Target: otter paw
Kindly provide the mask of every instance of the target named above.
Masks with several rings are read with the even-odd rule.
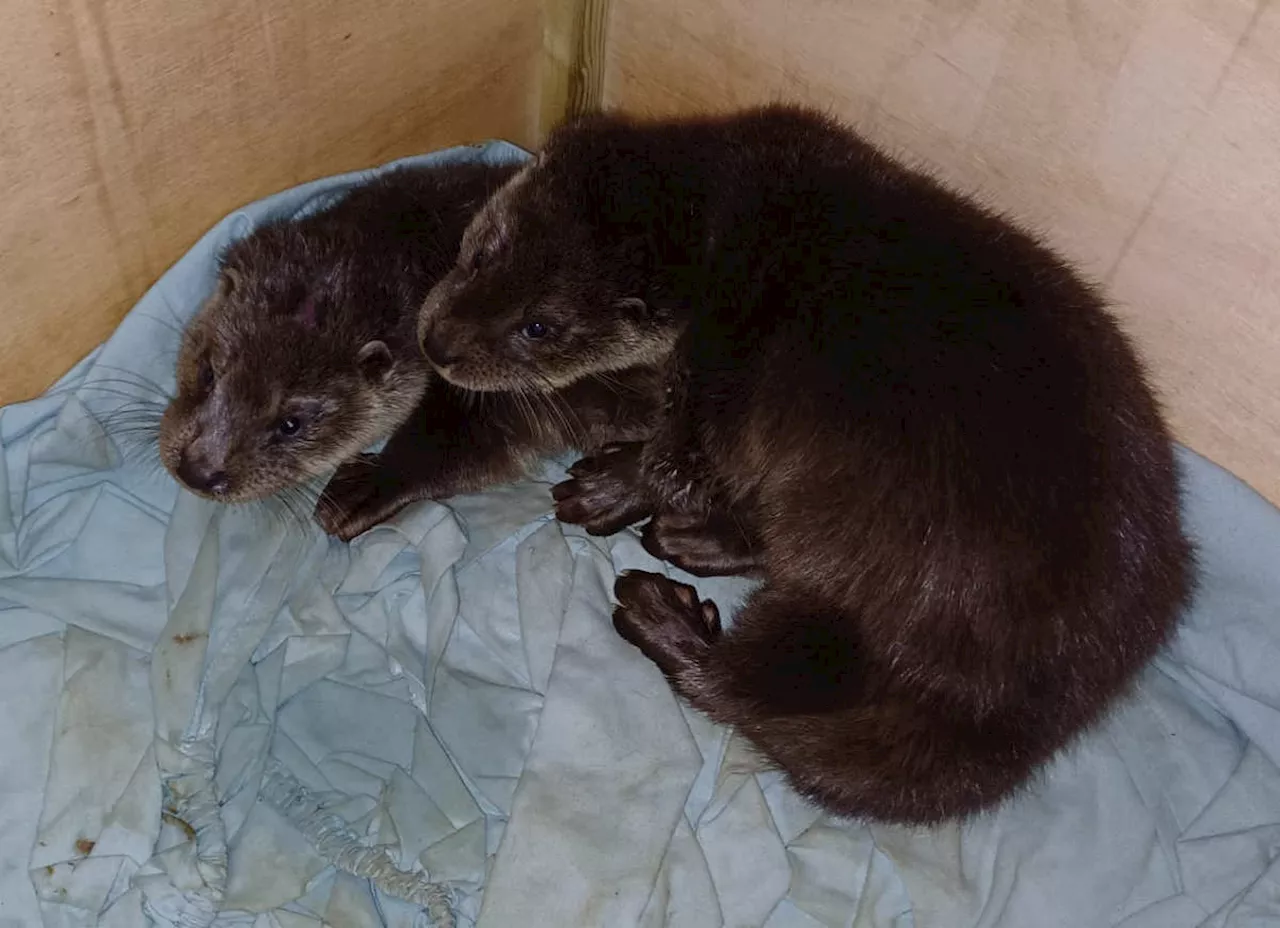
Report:
[[[740,575],[750,573],[759,566],[745,532],[729,517],[724,515],[664,511],[655,515],[644,528],[641,540],[646,551],[656,558],[667,562],[692,575],[702,577]]]
[[[610,535],[650,515],[651,505],[641,479],[639,444],[607,446],[600,453],[583,458],[569,469],[570,479],[554,486],[551,491],[556,504],[556,518],[566,523],[582,525],[592,535]]]
[[[345,541],[350,541],[370,528],[386,520],[416,498],[398,487],[398,482],[380,466],[378,455],[364,454],[342,465],[326,486],[317,504],[315,516],[324,531]]]
[[[640,459],[644,444],[640,442],[617,442],[603,445],[593,453],[585,456],[569,467],[567,472],[573,477],[592,476],[610,469],[626,468],[638,476]]]
[[[669,677],[674,679],[684,671],[696,669],[708,648],[722,634],[718,608],[709,600],[700,602],[694,587],[673,581],[662,575],[639,571],[624,571],[614,584],[617,603],[613,617],[615,628],[623,638],[637,647]]]
[[[642,456],[641,465],[655,495],[674,508],[688,512],[707,508],[709,502],[707,481],[698,476],[707,474],[710,469],[704,457],[696,447],[690,447],[688,443],[672,447],[672,436],[664,436],[665,440],[659,439],[649,443]]]

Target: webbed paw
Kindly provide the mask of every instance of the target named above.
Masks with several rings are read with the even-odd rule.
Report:
[[[607,445],[596,454],[582,458],[569,469],[570,479],[558,484],[552,488],[557,518],[566,523],[582,525],[592,535],[610,535],[645,518],[651,513],[651,503],[641,477],[640,464],[641,443]]]
[[[722,634],[718,608],[709,600],[700,602],[694,588],[658,574],[640,571],[626,571],[617,578],[614,589],[617,602],[613,617],[615,628],[622,637],[637,647],[676,683],[682,671],[695,670],[710,646]]]

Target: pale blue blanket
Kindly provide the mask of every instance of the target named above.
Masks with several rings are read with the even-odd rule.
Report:
[[[355,174],[287,190],[224,219],[142,299],[112,338],[42,398],[0,412],[0,926],[252,925],[259,928],[449,924],[496,926],[948,926],[1173,928],[1280,925],[1280,513],[1226,473],[1186,452],[1186,520],[1202,548],[1202,591],[1178,638],[1112,720],[1049,770],[1027,795],[970,826],[918,831],[831,821],[809,809],[757,763],[741,739],[679,706],[655,668],[613,633],[608,602],[616,570],[654,566],[630,533],[599,541],[552,520],[545,480],[412,509],[348,547],[262,510],[214,507],[177,490],[133,431],[169,386],[179,330],[211,287],[217,249],[271,215],[293,215],[357,181]],[[522,153],[497,143],[416,158],[521,158]],[[747,586],[723,581],[698,585],[728,608]]]

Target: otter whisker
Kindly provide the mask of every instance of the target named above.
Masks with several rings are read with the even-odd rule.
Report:
[[[589,379],[599,383],[619,398],[625,397],[625,387],[621,381],[615,376],[607,372],[596,372],[589,374]]]
[[[544,432],[553,432],[563,441],[571,444],[575,443],[574,429],[557,406],[553,397],[534,389],[525,394],[530,398],[531,405],[537,407],[541,412],[539,423]]]
[[[240,505],[270,515],[287,528],[297,521],[297,516],[291,501],[283,490],[263,498],[247,501]]]
[[[133,446],[141,444],[158,449],[159,444],[153,428],[136,427],[124,428],[106,432],[106,436],[119,444],[127,444]]]
[[[310,479],[294,485],[288,489],[295,498],[303,502],[309,511],[313,511],[322,506],[326,507],[326,511],[332,512],[333,503],[325,494],[328,483],[333,476],[332,472],[324,476]]]
[[[539,429],[535,414],[523,388],[518,386],[510,394],[514,401],[517,409],[524,421],[526,428],[533,434],[537,434]]]
[[[561,427],[565,441],[572,447],[584,442],[588,431],[577,412],[568,403],[560,392],[553,387],[548,379],[539,372],[530,371],[536,386],[540,382],[543,388],[533,390],[549,413],[556,418]]]
[[[142,471],[149,476],[157,476],[168,473],[164,469],[159,457],[157,448],[154,444],[140,442],[136,443],[117,443],[116,447],[120,455],[121,464],[132,470]]]
[[[103,434],[113,442],[119,445],[143,443],[158,450],[159,431],[158,420],[141,414],[135,414],[129,417],[118,417],[106,422],[100,422]]]
[[[150,415],[158,422],[163,415],[164,407],[148,400],[131,399],[96,413],[90,410],[89,415],[100,418],[100,420],[122,415],[143,414]]]
[[[297,522],[297,515],[293,510],[287,500],[279,497],[270,497],[259,502],[256,510],[272,520],[286,531],[292,530]]]
[[[158,447],[158,432],[153,423],[145,420],[115,424],[110,428],[104,428],[103,430],[107,437],[113,440],[134,443],[142,442]]]
[[[107,438],[118,444],[134,446],[143,444],[158,450],[159,442],[154,429],[138,426],[104,432]]]
[[[103,417],[93,417],[101,426],[105,432],[113,435],[119,431],[136,430],[149,430],[158,433],[161,416],[152,410],[140,409],[119,410]]]
[[[138,316],[168,329],[181,337],[184,333],[184,327],[175,319],[171,321],[151,313],[135,311]]]
[[[138,399],[136,395],[113,389],[94,390],[95,395],[105,398],[126,401],[131,405],[154,412],[158,419],[164,413],[165,405],[152,400]],[[99,412],[109,414],[116,411],[126,404],[122,403],[121,405],[109,406]]]
[[[95,368],[115,372],[118,377],[125,377],[132,378],[135,385],[146,387],[150,388],[156,395],[170,397],[171,395],[169,390],[157,382],[136,371],[99,361]],[[99,380],[106,380],[111,378],[92,377],[89,383]]]
[[[162,304],[168,312],[174,323],[178,326],[180,330],[185,330],[188,320],[178,313],[172,301],[162,293],[161,296]]]
[[[148,417],[157,424],[161,421],[165,413],[165,406],[146,400],[131,399],[127,397],[121,396],[115,398],[121,400],[111,405],[106,405],[99,408],[90,407],[86,410],[87,416],[93,418],[105,426],[109,422],[129,418]]]
[[[148,454],[151,449],[145,439],[140,439],[133,441],[121,442],[117,441],[113,443],[120,456],[121,463],[129,465],[134,468],[151,464]],[[94,441],[80,436],[71,435],[66,437],[74,444],[86,450],[94,451],[98,447]]]
[[[149,408],[154,408],[162,411],[169,404],[169,398],[163,398],[142,393],[136,386],[111,383],[87,384],[76,393],[84,399],[99,397],[123,399],[136,403],[146,403]]]
[[[292,498],[305,504],[309,509],[313,509],[322,501],[329,502],[324,496],[324,488],[328,481],[306,481],[286,488]]]
[[[310,506],[303,508],[293,492],[295,488],[289,487],[282,492],[277,494],[272,498],[280,503],[291,518],[295,526],[299,528],[306,528],[311,518]]]
[[[353,465],[368,468],[378,468],[383,466],[383,460],[381,455],[360,455],[345,462],[346,465]]]
[[[135,395],[139,394],[156,402],[168,402],[172,397],[166,392],[158,392],[150,385],[126,378],[113,376],[109,377],[95,377],[91,380],[87,380],[78,387],[76,391],[100,389],[106,387],[136,391]]]
[[[341,511],[337,505],[327,497],[322,495],[309,507],[311,511],[318,515],[322,515],[326,517],[341,515]]]

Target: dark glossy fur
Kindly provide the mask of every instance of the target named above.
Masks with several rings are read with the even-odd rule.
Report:
[[[648,435],[659,387],[654,370],[625,371],[605,382],[584,380],[555,395],[470,394],[435,378],[416,344],[417,310],[428,291],[454,264],[462,234],[475,212],[514,171],[512,166],[452,164],[397,170],[383,174],[311,217],[268,223],[226,250],[217,291],[188,326],[178,361],[178,391],[165,414],[160,431],[161,458],[174,477],[199,495],[229,503],[259,499],[335,471],[315,512],[326,531],[348,540],[417,499],[449,496],[520,477],[540,455]],[[388,438],[381,454],[362,454],[362,449]],[[290,418],[299,426],[294,434],[282,434],[281,424]]]
[[[698,602],[693,589],[654,574],[630,573],[617,581],[616,628],[661,667],[678,693],[719,722],[740,727],[806,796],[835,813],[922,824],[975,813],[1006,798],[1109,708],[1169,636],[1192,587],[1193,554],[1180,526],[1178,485],[1170,438],[1137,358],[1094,289],[1057,256],[1013,225],[878,152],[846,128],[807,110],[776,106],[726,116],[648,123],[603,114],[555,131],[538,161],[497,194],[468,231],[458,266],[425,303],[422,329],[453,362],[444,374],[466,386],[469,353],[485,357],[477,388],[501,388],[504,363],[516,381],[544,363],[556,379],[569,374],[548,334],[521,345],[529,320],[571,318],[577,349],[601,366],[626,364],[639,341],[615,339],[618,328],[668,327],[673,339],[666,413],[653,440],[587,458],[556,492],[561,517],[604,533],[653,514],[645,539],[651,550],[704,573],[755,570],[765,578],[723,633],[713,604]],[[496,324],[452,341],[450,333],[500,297]]]

